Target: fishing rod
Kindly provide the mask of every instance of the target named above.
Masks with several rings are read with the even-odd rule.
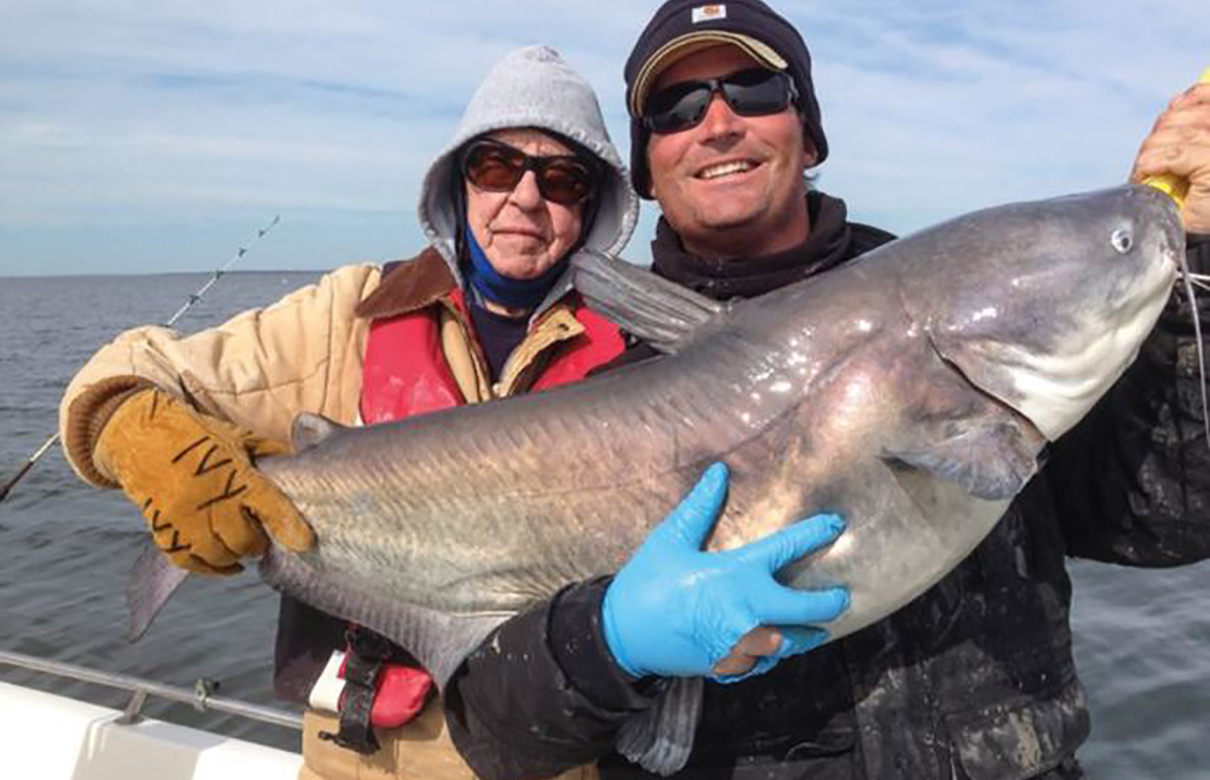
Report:
[[[167,320],[163,323],[164,327],[171,327],[191,308],[199,302],[221,277],[249,252],[252,247],[280,222],[280,215],[276,215],[266,226],[258,229],[253,237],[239,247],[234,255],[221,267],[213,271],[209,279],[196,291],[188,296],[184,304]],[[61,435],[57,432],[50,437],[28,458],[26,463],[0,488],[0,502],[4,501],[12,490],[45,454],[53,446],[59,441]]]

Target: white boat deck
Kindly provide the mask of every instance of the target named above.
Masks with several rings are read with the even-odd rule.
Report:
[[[301,762],[300,755],[228,737],[147,718],[134,725],[117,724],[122,712],[7,683],[0,682],[0,777],[45,780],[237,780],[244,777],[259,780],[296,780]]]

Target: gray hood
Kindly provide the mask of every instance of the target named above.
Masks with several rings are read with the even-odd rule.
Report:
[[[491,71],[472,97],[452,139],[431,165],[425,177],[418,207],[419,222],[430,243],[443,255],[461,284],[462,277],[457,266],[454,238],[456,229],[455,194],[451,189],[458,160],[457,150],[469,139],[499,129],[531,127],[554,132],[578,142],[607,163],[607,175],[597,196],[599,203],[597,214],[582,247],[617,255],[626,244],[636,226],[640,200],[630,186],[626,168],[609,137],[595,93],[587,81],[568,66],[556,51],[543,45],[521,48],[505,56]]]

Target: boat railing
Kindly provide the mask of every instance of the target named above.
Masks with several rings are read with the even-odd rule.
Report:
[[[213,695],[219,684],[215,681],[200,678],[191,689],[161,683],[123,674],[102,671],[64,662],[54,661],[17,653],[0,650],[0,664],[6,665],[127,691],[133,694],[121,717],[114,721],[120,724],[134,724],[142,719],[141,711],[149,696],[190,705],[200,711],[216,711],[298,730],[302,729],[302,715],[284,710]]]

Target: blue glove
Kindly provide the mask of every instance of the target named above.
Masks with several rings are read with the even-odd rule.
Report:
[[[620,667],[632,676],[708,676],[727,683],[767,671],[783,658],[813,649],[827,640],[827,630],[810,625],[835,619],[848,607],[848,589],[838,588],[815,592],[794,590],[778,583],[773,575],[782,567],[835,540],[845,525],[835,514],[810,517],[738,549],[711,553],[701,549],[721,510],[727,490],[728,470],[719,462],[708,468],[699,483],[667,518],[656,527],[607,588],[601,608],[605,641]],[[748,632],[761,625],[778,625],[783,639],[775,653],[763,657],[747,673],[721,677],[712,670]]]

